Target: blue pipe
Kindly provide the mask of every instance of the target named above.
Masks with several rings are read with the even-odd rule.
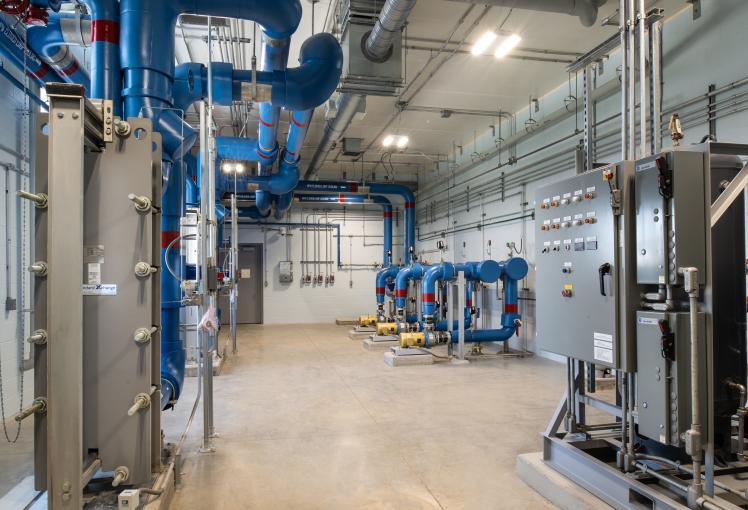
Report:
[[[383,210],[384,232],[383,267],[387,267],[390,263],[390,259],[389,255],[392,249],[392,207],[391,203],[387,198],[380,196],[374,196],[366,197],[362,195],[345,195],[323,194],[306,194],[294,193],[294,201],[301,202],[334,203],[372,203],[381,205]]]
[[[24,67],[24,54],[22,38],[12,29],[12,23],[10,23],[2,16],[0,16],[0,56],[4,58],[19,70],[23,71]],[[60,82],[60,77],[31,48],[26,48],[25,66],[27,76],[30,78],[43,89],[48,82]]]
[[[314,113],[313,109],[292,113],[288,136],[278,174],[290,175],[294,189],[299,179],[299,172],[298,167],[300,160],[300,152]],[[281,220],[290,208],[292,201],[292,194],[290,189],[288,192],[276,198],[276,207],[275,216],[276,220]],[[291,181],[283,184],[291,185]],[[275,179],[282,179],[280,176]],[[293,171],[289,170],[293,167]]]
[[[366,183],[365,186],[369,188],[369,193],[379,195],[397,195],[403,197],[404,201],[405,223],[405,231],[404,258],[409,264],[416,253],[410,254],[410,248],[415,249],[414,245],[415,239],[415,198],[413,193],[407,186],[390,184]],[[365,184],[354,182],[307,181],[301,179],[296,187],[296,191],[323,192],[331,192],[349,194],[356,194],[360,193],[359,188]]]
[[[433,315],[435,310],[435,286],[438,281],[450,281],[455,277],[454,269],[451,263],[441,263],[440,265],[431,267],[425,274],[422,279],[422,311],[424,315]]]
[[[274,214],[274,218],[279,221],[282,220],[288,210],[290,209],[293,197],[293,193],[290,191],[283,194],[278,195],[274,195],[276,202],[276,209]],[[298,168],[296,168],[296,174],[298,177]]]
[[[404,309],[406,304],[408,281],[412,279],[414,281],[421,280],[425,272],[430,266],[423,266],[420,264],[416,263],[408,267],[404,268],[397,274],[395,286],[396,306],[397,309]]]
[[[390,265],[390,266],[383,269],[378,272],[376,278],[376,297],[377,303],[384,303],[385,293],[386,286],[389,280],[395,278],[399,271],[398,267],[394,265]]]
[[[122,93],[127,117],[136,117],[141,113],[154,122],[154,129],[162,134],[164,151],[176,159],[191,148],[197,137],[197,132],[185,123],[183,119],[173,111],[162,109],[172,107],[172,88],[174,72],[175,25],[179,14],[194,14],[245,19],[257,22],[262,28],[263,33],[274,39],[283,39],[292,35],[298,27],[302,12],[300,0],[177,0],[165,1],[139,0],[121,0],[120,7],[122,29],[121,60],[125,83]],[[181,132],[185,133],[184,139],[178,136]]]
[[[47,26],[27,26],[27,45],[35,52],[66,82],[84,85],[89,92],[91,88],[91,78],[87,69],[81,65],[77,58],[63,38],[60,22],[61,18],[73,18],[73,14],[52,14],[49,18]]]
[[[91,63],[92,77],[90,93],[91,97],[113,101],[113,115],[122,116],[122,101],[121,97],[122,81],[120,66],[120,4],[118,0],[80,0],[90,13],[92,21],[91,30]],[[152,48],[140,48],[141,52],[151,52]]]
[[[261,148],[258,139],[229,137],[216,137],[215,141],[216,145],[216,163],[220,169],[221,160],[244,161],[260,162],[263,164],[272,165],[277,158],[278,152],[278,145],[276,141],[274,148],[267,151]]]
[[[0,60],[0,74],[6,78],[14,86],[21,91],[25,91],[27,96],[46,110],[50,109],[49,108],[47,103],[43,101],[40,97],[33,93],[29,88],[24,86],[24,84],[19,81],[4,67],[4,63]]]

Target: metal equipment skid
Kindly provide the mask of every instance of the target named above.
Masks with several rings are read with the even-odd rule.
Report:
[[[567,357],[567,391],[544,435],[543,462],[617,509],[746,508],[748,465],[743,451],[746,384],[745,219],[743,191],[748,181],[748,145],[704,143],[681,147],[634,162],[627,161],[602,167],[537,189],[536,200],[538,347]],[[616,404],[593,398],[595,366],[616,370],[617,384]],[[608,423],[589,424],[585,412],[588,406],[612,415]]]

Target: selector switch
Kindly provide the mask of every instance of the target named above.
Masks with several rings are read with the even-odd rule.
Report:
[[[560,247],[558,246],[554,246],[553,249],[553,251],[560,251]]]

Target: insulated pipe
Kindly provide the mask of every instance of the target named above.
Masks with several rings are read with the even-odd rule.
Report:
[[[302,10],[300,0],[178,0],[154,2],[150,0],[121,0],[120,7],[123,39],[120,53],[124,80],[123,96],[126,117],[136,117],[142,114],[154,121],[154,129],[162,134],[164,151],[175,158],[188,151],[197,140],[197,132],[192,128],[174,111],[162,109],[172,107],[172,86],[174,77],[175,26],[179,14],[193,14],[237,18],[255,21],[262,27],[263,33],[274,39],[283,39],[291,36],[296,30],[301,19]]]
[[[90,97],[113,101],[113,112],[117,117],[122,115],[121,100],[122,78],[120,68],[120,4],[118,0],[79,0],[87,9],[91,16],[91,72],[92,76],[90,93]],[[140,51],[150,53],[150,48],[141,47]],[[174,36],[172,32],[172,49]]]
[[[33,26],[27,27],[27,43],[65,82],[83,85],[87,91],[91,91],[91,78],[87,69],[81,65],[63,36],[60,19],[73,16],[64,14],[51,14],[47,27]]]
[[[60,78],[41,57],[28,47],[25,51],[26,55],[24,63],[23,39],[12,29],[12,25],[8,23],[4,17],[0,16],[0,55],[22,72],[25,64],[26,75],[30,78],[43,89],[48,82],[59,82]]]
[[[383,267],[388,267],[390,262],[390,256],[392,249],[392,206],[390,201],[386,198],[382,196],[372,196],[366,197],[362,195],[345,195],[323,194],[304,194],[294,193],[294,202],[310,203],[370,203],[382,205],[384,226],[383,231],[384,242],[383,255]]]
[[[583,26],[588,27],[593,26],[597,18],[598,12],[598,8],[606,3],[606,0],[451,0],[456,2],[495,6],[496,7],[512,9],[512,8],[535,11],[566,14],[578,17]]]
[[[415,237],[415,197],[412,191],[407,187],[402,185],[370,183],[318,181],[309,181],[301,180],[295,188],[298,191],[321,192],[333,192],[343,194],[366,194],[370,193],[378,195],[398,195],[404,198],[405,224],[405,230],[404,259],[409,262],[411,259],[410,248],[414,249]]]

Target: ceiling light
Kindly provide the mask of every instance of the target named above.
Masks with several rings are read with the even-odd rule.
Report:
[[[235,169],[237,173],[239,173],[243,172],[243,165],[241,164],[237,164]]]
[[[230,172],[231,170],[231,165],[229,163],[225,163],[223,166],[223,171],[226,172]]]
[[[482,53],[497,37],[495,33],[489,31],[485,33],[473,47],[471,53],[477,55]]]
[[[400,137],[397,143],[397,146],[401,148],[405,146],[408,142],[409,138],[405,136],[401,136],[403,137]]]
[[[391,134],[384,139],[383,144],[384,146],[388,146],[392,144],[394,142],[394,138]]]
[[[520,42],[521,38],[516,34],[511,36],[502,43],[497,50],[494,57],[500,58],[504,57],[510,51]]]

